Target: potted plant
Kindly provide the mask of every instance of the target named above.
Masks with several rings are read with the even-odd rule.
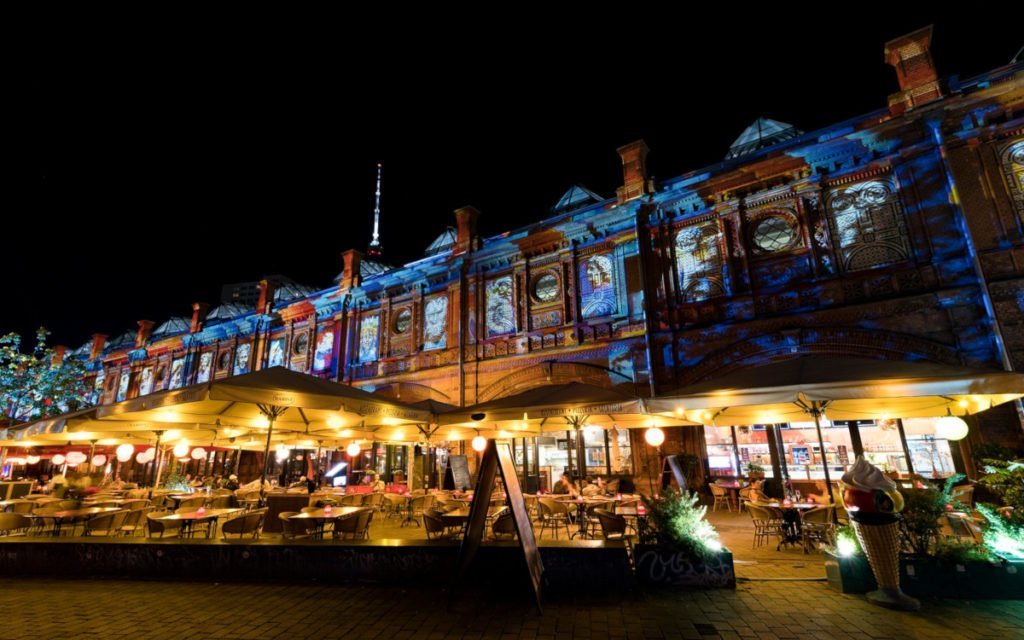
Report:
[[[760,465],[753,463],[748,463],[746,469],[748,477],[752,480],[763,479],[765,478],[765,469]]]
[[[714,527],[705,519],[706,507],[699,505],[697,494],[686,490],[680,491],[671,488],[654,497],[642,496],[656,544],[639,544],[633,549],[637,578],[641,583],[709,588],[735,588],[735,574],[731,552],[723,548]]]

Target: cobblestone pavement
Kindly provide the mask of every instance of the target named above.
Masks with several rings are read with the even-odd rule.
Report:
[[[401,639],[481,638],[536,639],[581,638],[592,640],[659,638],[741,638],[745,639],[826,638],[830,640],[900,638],[1020,638],[1024,632],[1024,602],[972,602],[929,600],[918,614],[891,612],[868,604],[862,597],[837,594],[818,581],[744,582],[735,592],[658,590],[626,594],[579,596],[548,594],[544,614],[539,616],[528,600],[508,594],[463,593],[449,612],[442,589],[344,585],[175,583],[108,580],[0,580],[0,639],[135,638],[299,639],[304,638]]]

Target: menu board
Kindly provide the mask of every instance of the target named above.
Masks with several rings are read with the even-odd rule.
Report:
[[[748,449],[742,448],[740,451],[740,456],[743,463],[750,463],[750,454]]]
[[[810,455],[808,447],[804,446],[792,446],[791,451],[794,464],[808,464],[810,461]]]
[[[848,450],[846,445],[837,445],[837,454],[839,463],[843,465],[849,465],[849,459]]]
[[[453,489],[464,490],[472,488],[471,475],[468,466],[467,456],[463,455],[451,455],[448,460],[448,469],[451,474]]]

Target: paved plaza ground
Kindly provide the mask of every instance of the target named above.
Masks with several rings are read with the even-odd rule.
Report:
[[[657,638],[720,638],[779,639],[986,638],[1005,640],[1024,636],[1024,602],[926,600],[920,613],[897,613],[874,607],[858,596],[844,596],[829,590],[823,582],[741,582],[736,592],[661,590],[609,595],[548,594],[543,615],[539,615],[529,601],[514,595],[462,594],[450,612],[442,589],[302,584],[226,584],[149,582],[106,580],[0,580],[0,639],[130,638],[137,639],[178,638],[256,639],[349,638],[357,640],[419,638],[494,638],[527,639],[584,638],[594,640]]]

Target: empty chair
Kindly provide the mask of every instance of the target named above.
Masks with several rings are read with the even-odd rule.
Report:
[[[564,527],[566,531],[567,537],[570,535],[569,528],[570,517],[568,508],[566,504],[560,501],[549,498],[539,498],[539,502],[541,509],[541,528],[540,537],[542,538],[545,529],[551,528],[554,537],[557,538],[559,527]]]
[[[364,494],[345,494],[341,499],[341,506],[363,506]]]
[[[609,540],[628,540],[626,533],[627,527],[626,519],[622,516],[602,508],[594,509],[594,512],[599,521],[604,539]]]
[[[32,520],[26,516],[20,513],[8,512],[2,512],[0,515],[0,536],[22,536],[27,534],[32,525]]]
[[[37,506],[35,502],[28,500],[14,500],[8,506],[7,511],[14,513],[27,515],[33,513],[33,512]]]
[[[130,510],[141,510],[152,506],[151,501],[147,499],[130,499],[122,502],[121,507]]]
[[[256,540],[259,537],[266,511],[265,509],[259,509],[248,512],[224,522],[221,528],[223,537],[227,539],[232,535],[237,535],[240,539],[245,536],[249,536]],[[283,520],[282,526],[287,526]]]
[[[356,514],[356,521],[354,536],[355,539],[369,539],[369,527],[372,520],[373,512],[372,510],[367,509]]]
[[[62,510],[69,510],[76,509],[81,507],[81,503],[76,500],[61,500],[51,506],[55,506]]]
[[[428,539],[444,538],[449,535],[448,529],[437,511],[429,510],[423,513],[423,525]]]
[[[514,538],[516,534],[515,523],[512,514],[506,510],[493,521],[492,526],[492,533],[495,539],[510,538]]]
[[[426,509],[432,508],[434,501],[434,495],[421,495],[412,499],[411,503],[409,506],[409,514],[415,523],[420,524],[415,519],[415,518],[423,515]]]
[[[161,520],[164,514],[160,513],[148,513],[146,516],[146,523],[149,536],[154,537],[157,533],[162,539],[167,533],[176,536],[180,535],[182,520]]]
[[[366,494],[362,504],[362,506],[368,507],[378,511],[380,510],[383,503],[384,495],[383,493],[373,493],[369,494]]]
[[[338,518],[334,522],[333,537],[337,539],[354,539],[358,538],[360,521],[360,517],[364,513],[362,511],[342,518]]]
[[[712,483],[709,486],[714,499],[713,507],[712,511],[717,511],[719,507],[724,505],[728,511],[732,512],[732,502],[726,489],[716,484]]]
[[[147,518],[148,514],[153,512],[153,507],[146,507],[141,509],[132,509],[128,511],[128,514],[120,530],[123,535],[129,536],[133,536],[145,531]]]
[[[832,544],[834,540],[833,507],[829,506],[812,508],[801,515],[801,542],[806,554],[818,544]]]
[[[83,536],[116,536],[121,532],[121,528],[125,523],[127,516],[132,512],[125,510],[96,515],[85,522]]]
[[[406,499],[402,496],[394,494],[388,494],[384,494],[384,501],[382,504],[382,509],[385,513],[385,519],[394,516],[402,516],[406,505]]]
[[[311,519],[292,519],[292,516],[298,515],[298,512],[285,511],[278,514],[282,527],[282,538],[286,540],[292,540],[310,537],[317,525],[316,521]]]
[[[231,508],[233,499],[229,494],[228,496],[219,496],[212,499],[208,506],[211,509],[224,509]]]
[[[766,543],[769,536],[781,537],[781,532],[780,527],[781,523],[776,519],[771,511],[763,507],[750,502],[747,506],[747,511],[751,518],[754,529],[754,535],[752,545],[755,548]]]
[[[206,499],[205,497],[198,497],[196,498],[189,498],[181,501],[177,510],[176,508],[176,513],[189,513],[194,512],[205,505]]]

